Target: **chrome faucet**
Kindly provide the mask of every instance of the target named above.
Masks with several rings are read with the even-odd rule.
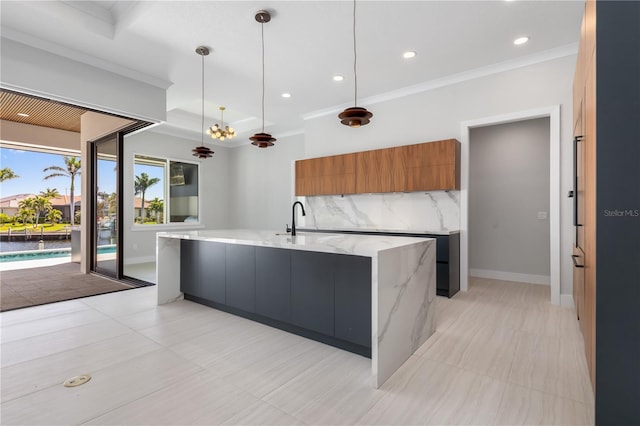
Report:
[[[300,205],[300,206],[302,210],[302,216],[306,216],[305,210],[303,204],[299,201],[297,201],[293,203],[292,210],[292,219],[291,234],[292,236],[296,236],[296,228],[295,213],[295,209],[296,205]]]

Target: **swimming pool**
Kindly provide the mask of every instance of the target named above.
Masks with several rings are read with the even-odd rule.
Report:
[[[71,253],[71,248],[55,248],[53,249],[18,251],[0,253],[0,263],[5,262],[32,260],[46,259],[64,257],[70,257]],[[115,245],[98,246],[98,254],[102,254],[115,253]]]

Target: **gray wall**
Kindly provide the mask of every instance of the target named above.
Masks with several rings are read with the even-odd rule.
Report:
[[[274,135],[278,139],[273,147],[260,149],[250,144],[230,150],[229,180],[230,184],[228,205],[229,209],[230,227],[237,228],[286,230],[284,225],[291,222],[291,207],[293,199],[293,161],[304,157],[304,135],[281,137]]]
[[[470,129],[469,209],[469,259],[471,275],[484,275],[473,270],[496,271],[549,277],[550,272],[549,251],[550,237],[548,214],[550,177],[549,156],[549,118],[536,119]],[[537,217],[538,212],[547,212],[547,218],[542,220]]]

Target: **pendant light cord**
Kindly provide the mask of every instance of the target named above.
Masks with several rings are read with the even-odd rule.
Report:
[[[357,73],[357,60],[356,37],[356,0],[354,0],[353,3],[353,40],[354,62],[353,66],[354,70],[354,106],[357,107],[357,96],[358,92]]]
[[[204,89],[204,54],[202,54],[202,102],[201,113],[202,111],[201,118],[202,116],[201,123],[201,143],[203,147],[204,145]]]
[[[262,56],[262,103],[261,101],[262,107],[262,133],[264,133],[264,125],[265,121],[264,117],[265,103],[265,59],[264,36],[264,22],[261,22],[261,34]]]

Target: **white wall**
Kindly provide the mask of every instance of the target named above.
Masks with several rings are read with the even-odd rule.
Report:
[[[304,135],[296,135],[277,139],[273,147],[261,149],[251,145],[242,146],[231,150],[230,172],[229,176],[231,185],[229,203],[231,218],[231,227],[237,228],[285,230],[285,224],[291,224],[291,207],[293,199],[292,165],[294,160],[304,158]]]
[[[93,109],[158,123],[166,119],[166,87],[159,87],[137,80],[120,75],[2,37],[1,41],[2,61],[0,71],[2,87],[21,92],[65,102]]]
[[[571,179],[572,169],[572,83],[576,60],[575,54],[556,59],[481,77],[371,105],[363,104],[374,113],[371,124],[358,129],[352,129],[340,124],[337,113],[305,120],[305,158],[416,143],[449,138],[460,138],[460,123],[486,117],[556,105],[561,105],[561,197],[561,253],[566,254],[561,263],[561,294],[572,294],[572,267],[570,259],[572,237],[571,233],[572,201],[564,196],[572,187]]]
[[[230,193],[229,178],[230,149],[222,147],[211,147],[216,153],[209,159],[199,159],[193,156],[191,150],[201,143],[147,130],[125,137],[123,157],[124,176],[123,189],[123,223],[124,235],[123,248],[124,264],[146,262],[155,260],[155,236],[157,232],[173,230],[228,228],[230,215],[228,202]],[[133,226],[134,174],[134,158],[136,154],[198,163],[200,171],[200,225],[192,225],[182,224],[178,225],[150,226],[144,230]]]
[[[550,200],[549,195],[550,172],[549,155],[550,130],[549,117],[475,128],[470,130],[469,205],[469,261],[470,275],[475,276],[502,278],[511,274],[511,280],[525,280],[529,282],[549,284],[550,269],[549,248],[550,238],[549,217]],[[542,219],[537,216],[538,212],[543,212],[547,215]]]

